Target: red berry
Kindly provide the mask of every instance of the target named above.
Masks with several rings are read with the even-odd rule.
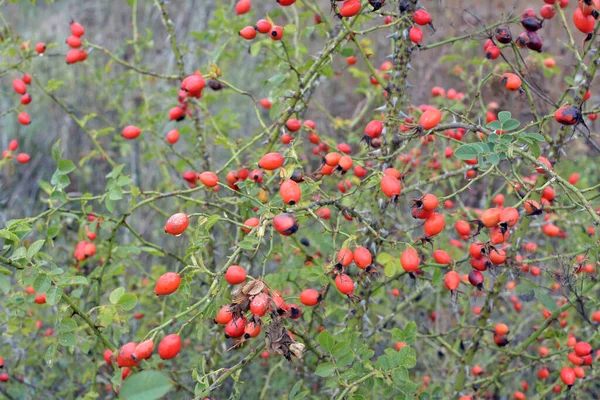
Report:
[[[258,164],[259,167],[268,170],[274,170],[282,166],[284,160],[282,155],[278,153],[268,153],[262,157]]]
[[[173,145],[174,144],[179,140],[180,135],[177,129],[173,129],[167,133],[166,138],[167,142],[168,142]]]
[[[141,134],[141,130],[137,126],[129,125],[131,126],[126,126],[122,131],[122,135],[125,139],[132,140],[136,138]]]
[[[42,54],[45,52],[46,48],[46,47],[45,43],[41,42],[40,42],[36,44],[35,49],[37,53]]]
[[[19,78],[15,78],[13,81],[13,88],[16,93],[21,94],[21,95],[26,93],[27,89],[27,85],[26,84],[23,80]]]
[[[295,233],[299,229],[297,222],[295,218],[292,214],[286,213],[280,213],[274,217],[273,221],[273,225],[276,231],[282,235],[289,236]]]
[[[75,36],[80,37],[84,35],[85,31],[82,25],[76,22],[72,22],[70,27],[71,29],[71,33]]]
[[[69,36],[66,41],[67,45],[72,48],[78,48],[80,47],[82,43],[81,39],[77,36],[71,35],[73,36]]]
[[[20,153],[17,155],[17,159],[18,163],[23,164],[25,164],[29,162],[30,160],[30,156],[26,153]]]
[[[307,306],[315,306],[322,300],[321,295],[320,293],[313,289],[305,289],[300,295],[300,299],[301,303]]]
[[[278,26],[273,26],[269,35],[272,40],[281,40],[283,36],[284,33],[282,28]]]
[[[337,288],[342,294],[347,295],[351,294],[354,290],[354,283],[351,278],[347,275],[345,274],[340,274],[342,275],[337,275],[335,279],[335,284]]]
[[[186,214],[182,213],[178,213],[171,216],[167,221],[165,227],[165,232],[177,236],[181,235],[185,231],[189,224],[189,218]]]
[[[245,328],[247,320],[242,316],[241,318],[232,319],[231,321],[226,324],[225,330],[225,334],[229,337],[234,338],[238,338],[244,335]]]
[[[259,33],[264,34],[268,33],[271,29],[272,25],[269,21],[265,19],[258,20],[255,26],[256,29]]]
[[[243,29],[239,31],[239,35],[243,38],[247,40],[251,40],[255,38],[257,34],[257,32],[254,26],[247,26],[243,28]]]
[[[157,352],[161,359],[165,360],[167,359],[171,359],[177,356],[181,348],[181,340],[178,334],[171,334],[164,337],[159,344]]]
[[[234,284],[238,284],[244,282],[246,278],[246,271],[245,269],[241,267],[236,265],[229,266],[225,274],[225,278],[228,283],[234,285]]]
[[[414,12],[413,17],[414,22],[419,25],[426,25],[432,22],[431,15],[425,10],[421,9]]]
[[[121,347],[118,354],[116,358],[117,363],[119,367],[130,367],[137,366],[141,360],[135,360],[132,356],[137,346],[136,342],[129,342]]]
[[[247,13],[251,8],[251,1],[249,0],[239,0],[235,7],[236,13],[237,15],[241,15]]]
[[[177,273],[171,272],[167,272],[159,277],[156,283],[154,291],[155,295],[168,295],[178,290],[181,281],[181,277]]]

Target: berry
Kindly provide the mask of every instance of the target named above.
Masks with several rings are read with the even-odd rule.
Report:
[[[246,270],[242,267],[235,265],[231,265],[227,270],[225,274],[225,278],[228,283],[233,285],[241,283],[245,281],[246,277]]]
[[[164,337],[159,344],[157,352],[161,359],[165,360],[167,359],[171,359],[177,356],[181,348],[181,340],[179,335],[175,334],[171,334]]]
[[[175,236],[180,236],[187,228],[189,224],[189,218],[186,214],[182,213],[178,213],[171,216],[167,221],[165,227],[165,232],[171,234]]]
[[[167,272],[159,277],[156,283],[154,291],[155,295],[168,295],[178,290],[181,281],[181,277],[177,273],[171,272]]]

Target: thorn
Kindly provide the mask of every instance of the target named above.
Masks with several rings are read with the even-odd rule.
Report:
[[[398,32],[394,32],[394,33],[387,36],[386,35],[386,39],[390,39],[397,40],[399,37]]]
[[[385,111],[386,109],[386,105],[384,105],[380,107],[375,109],[374,111]]]

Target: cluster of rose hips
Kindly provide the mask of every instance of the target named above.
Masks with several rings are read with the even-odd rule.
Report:
[[[278,41],[282,39],[284,32],[282,27],[272,24],[269,20],[263,19],[259,19],[254,26],[247,26],[239,31],[239,35],[246,40],[250,40],[254,39],[257,35],[257,33],[266,34],[273,40]]]
[[[268,34],[271,39],[277,41],[282,39],[283,35],[283,29],[279,26],[271,24],[271,20],[261,19],[253,26],[247,26],[239,31],[239,35],[246,40],[253,40],[257,35],[257,33]],[[235,9],[238,16],[246,13],[251,9],[251,0],[241,0],[236,3]],[[283,6],[289,6],[295,3],[295,0],[277,0],[278,3]]]
[[[18,149],[18,142],[15,138],[9,142],[8,150],[4,150],[2,154],[2,158],[5,159],[10,159],[13,157],[13,153]],[[16,155],[16,159],[19,164],[25,164],[29,162],[30,158],[29,154],[25,153],[19,153]]]
[[[584,341],[577,341],[575,337],[570,333],[566,345],[574,350],[568,354],[567,358],[573,365],[573,367],[569,366],[563,367],[560,372],[560,377],[563,383],[570,389],[575,383],[576,379],[583,379],[586,375],[583,366],[591,366],[593,362],[593,355],[594,351],[591,345]],[[553,388],[556,393],[556,389],[560,392],[560,384],[558,388]],[[538,377],[541,371],[541,369],[538,373]]]
[[[32,76],[26,73],[20,78],[15,78],[12,83],[14,91],[21,96],[20,103],[25,106],[31,103],[32,97],[27,91],[27,86],[31,84],[32,80]],[[10,141],[8,150],[4,150],[2,154],[2,159],[11,159],[13,154],[18,148],[18,140],[14,139]],[[18,122],[22,125],[28,125],[31,123],[31,119],[28,113],[23,111],[18,114]],[[30,161],[30,156],[26,153],[19,153],[16,157],[18,163],[25,164]]]
[[[149,359],[153,354],[155,345],[153,339],[149,339],[138,343],[134,342],[130,342],[122,346],[116,355],[109,349],[105,350],[103,356],[105,361],[111,366],[115,361],[122,370],[122,380],[124,380],[131,374],[131,367],[136,367],[144,360]],[[162,360],[166,360],[174,358],[178,355],[182,346],[181,339],[178,334],[169,334],[162,339],[158,346],[157,353]]]
[[[424,34],[420,26],[428,25],[432,27],[432,19],[430,14],[424,9],[417,9],[413,14],[413,21],[415,25],[409,29],[409,38],[414,44],[418,45],[422,42]]]
[[[82,62],[86,60],[88,55],[87,51],[85,49],[81,49],[82,43],[81,37],[84,35],[85,31],[82,25],[78,23],[73,21],[70,26],[72,35],[67,38],[66,41],[67,45],[71,48],[66,55],[66,64],[73,64],[78,62]],[[45,46],[43,43],[39,43],[36,47],[36,51],[41,54],[44,52],[39,50],[45,50]],[[40,48],[38,51],[38,45]]]
[[[600,0],[579,0],[577,9],[576,7],[573,14],[573,20],[574,24],[579,31],[587,35],[586,40],[589,40],[595,28],[595,23],[599,16],[600,6]],[[562,1],[561,3],[561,9],[562,7]]]
[[[193,75],[187,76],[182,82],[178,95],[178,105],[169,111],[169,120],[182,121],[187,115],[191,116],[191,112],[188,107],[189,98],[201,98],[202,92],[206,85],[202,75],[199,71],[195,71]]]

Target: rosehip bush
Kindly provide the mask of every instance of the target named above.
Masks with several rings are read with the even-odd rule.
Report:
[[[0,391],[2,398],[127,399],[493,399],[598,398],[597,372],[600,314],[598,275],[600,204],[597,73],[599,1],[540,0],[533,8],[514,10],[510,4],[468,1],[460,7],[424,0],[309,2],[293,1],[215,3],[184,1],[79,2],[68,0],[43,4],[0,2],[1,171],[0,288]]]

